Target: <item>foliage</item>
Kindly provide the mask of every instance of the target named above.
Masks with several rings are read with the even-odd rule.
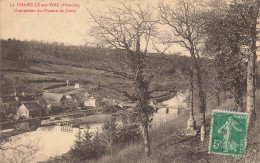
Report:
[[[235,158],[231,156],[216,155],[208,154],[208,141],[204,142],[204,144],[200,143],[199,136],[193,137],[184,136],[182,133],[187,121],[189,117],[189,112],[186,112],[179,117],[171,121],[167,122],[163,124],[159,127],[152,130],[151,133],[152,142],[151,145],[152,154],[148,160],[144,159],[142,152],[142,144],[131,144],[127,146],[123,149],[116,153],[112,155],[106,155],[101,157],[97,162],[130,162],[125,158],[130,158],[135,162],[141,163],[144,162],[194,162],[219,162],[220,160],[224,162],[245,162],[245,157],[239,157]],[[255,139],[260,136],[259,131],[260,127],[258,119],[256,127],[254,126],[253,130],[250,134],[248,141],[248,150],[250,151],[246,157],[249,157],[250,162],[255,162],[259,161],[259,139]],[[227,100],[227,102],[221,104],[224,105],[217,109],[225,109],[230,107],[234,102],[231,100]],[[209,126],[211,125],[210,121],[206,121],[206,125],[209,131]],[[215,109],[215,107],[213,107],[208,110]],[[260,115],[259,110],[256,115]],[[257,107],[259,104],[260,100],[258,100]],[[212,117],[208,117],[209,120]],[[209,135],[206,136],[209,138]]]
[[[218,85],[221,90],[230,93],[232,98],[234,97],[236,104],[236,108],[241,108],[242,104],[242,99],[243,95],[246,90],[246,55],[242,51],[242,46],[248,44],[248,40],[246,37],[247,31],[233,24],[240,23],[243,21],[238,12],[235,12],[233,6],[228,9],[223,9],[221,15],[219,15],[218,6],[215,4],[213,8],[207,15],[205,22],[205,30],[207,34],[206,47],[208,51],[214,58],[215,62],[214,66],[216,70],[216,80],[218,81]]]
[[[100,163],[125,163],[129,162],[140,163],[153,163],[158,162],[153,159],[150,159],[144,155],[142,151],[143,149],[142,145],[140,144],[132,144],[128,146],[127,146],[122,150],[118,151],[118,152],[112,155],[106,155],[101,158],[95,162]]]
[[[115,115],[111,115],[109,120],[106,120],[103,125],[102,128],[103,133],[102,131],[102,133],[104,137],[107,141],[110,149],[112,150],[115,145],[117,139],[117,135],[116,130],[117,132],[116,116]]]
[[[105,121],[102,127],[102,133],[95,132],[95,133],[91,132],[88,130],[83,132],[83,133],[80,131],[77,133],[75,142],[69,153],[73,158],[77,158],[82,161],[95,159],[100,158],[103,154],[113,153],[114,149],[122,147],[124,147],[126,144],[138,142],[141,138],[142,136],[140,132],[140,128],[138,124],[134,124],[119,126],[116,123],[116,117],[117,116],[114,115],[110,116],[110,118]]]
[[[71,156],[77,158],[82,161],[85,160],[92,159],[96,159],[105,154],[107,149],[106,144],[100,133],[96,132],[97,133],[92,133],[88,130],[83,133],[80,131],[77,133],[75,143],[69,152]]]
[[[61,108],[65,110],[71,109],[75,109],[76,105],[77,107],[77,103],[73,98],[69,99],[66,99],[66,98],[62,100],[61,103]]]
[[[20,79],[19,77],[15,77],[15,79],[13,80],[7,79],[2,73],[1,75],[0,82],[0,86],[1,90],[0,91],[0,95],[10,93],[11,90],[12,94],[16,89],[17,92],[21,92],[26,90],[27,91],[32,91],[33,89],[29,86],[28,85],[28,81],[24,79]]]
[[[105,121],[102,127],[102,133],[107,141],[109,142],[111,148],[118,146],[123,146],[130,143],[134,143],[139,141],[141,139],[142,135],[140,129],[140,125],[134,123],[119,125],[116,124],[116,116],[114,115],[112,115],[109,120]]]
[[[142,126],[143,130],[143,136],[145,148],[145,152],[149,157],[150,153],[150,142],[148,128],[152,114],[151,108],[149,106],[150,94],[149,89],[151,85],[151,81],[165,63],[162,61],[159,67],[153,66],[149,69],[149,65],[147,61],[149,60],[148,46],[151,42],[151,40],[156,34],[157,21],[149,6],[143,6],[139,3],[134,4],[126,2],[119,2],[118,7],[111,8],[108,15],[104,13],[100,14],[94,14],[89,11],[92,18],[95,23],[92,27],[91,31],[91,36],[93,36],[101,42],[103,46],[113,48],[122,53],[122,58],[115,65],[111,66],[111,62],[105,65],[101,65],[98,69],[106,72],[115,74],[128,80],[128,83],[119,84],[115,84],[111,86],[107,84],[112,89],[124,94],[127,98],[133,102],[137,102],[137,106],[134,108],[138,115],[138,119]],[[129,91],[125,91],[125,88],[131,88],[133,93],[129,93]]]
[[[120,107],[121,106],[115,105],[104,104],[102,107],[101,111],[107,113],[115,113],[122,110],[124,109]]]
[[[242,97],[246,90],[246,63],[236,55],[230,55],[226,54],[224,57],[223,54],[219,54],[221,55],[217,55],[216,59],[217,69],[217,77],[220,84],[221,89],[226,92],[230,92],[232,98],[233,96],[237,105],[236,107],[241,107],[242,105]]]
[[[8,57],[9,58],[12,60],[17,60],[20,58],[18,57],[22,57],[19,59],[22,60],[23,52],[21,49],[22,45],[23,47],[23,42],[22,42],[19,40],[12,40],[14,41],[10,42],[10,44],[8,44],[7,48],[6,52],[7,50],[7,54],[6,54]]]
[[[138,142],[140,142],[140,141],[142,137],[141,131],[140,130],[140,126],[136,124],[129,124],[127,125],[123,125],[118,128],[117,134],[118,138],[117,139],[119,144],[124,146],[125,145],[130,143],[131,144]]]

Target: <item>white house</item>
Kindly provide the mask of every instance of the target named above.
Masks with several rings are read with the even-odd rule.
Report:
[[[79,87],[79,83],[75,83],[75,88],[78,89]]]
[[[95,107],[96,107],[96,99],[94,97],[90,97],[90,98],[84,100],[84,106]]]
[[[16,119],[19,119],[19,117],[23,116],[27,119],[28,118],[39,117],[43,116],[43,109],[38,103],[34,102],[35,103],[25,103],[20,106],[17,110],[16,115]]]
[[[25,105],[23,104],[18,108],[16,116],[16,119],[19,119],[19,117],[24,116],[25,116],[27,120],[30,116],[29,115],[29,111]]]

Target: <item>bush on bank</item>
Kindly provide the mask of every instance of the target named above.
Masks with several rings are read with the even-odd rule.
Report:
[[[80,161],[91,160],[95,160],[101,157],[102,155],[107,154],[111,154],[115,152],[115,150],[122,148],[126,145],[132,144],[137,142],[141,140],[142,135],[138,124],[133,124],[117,125],[116,122],[116,117],[111,115],[110,119],[106,120],[103,125],[102,127],[102,131],[100,134],[97,130],[97,132],[90,132],[89,129],[86,131],[82,132],[80,131],[77,133],[75,142],[69,153],[72,158],[76,158]]]

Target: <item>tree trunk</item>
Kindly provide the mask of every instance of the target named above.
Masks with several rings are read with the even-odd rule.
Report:
[[[220,95],[220,90],[218,86],[216,86],[215,91],[216,101],[216,105],[219,106],[221,102],[220,103],[220,98],[219,93]]]
[[[140,39],[141,38],[137,37],[136,46],[136,51],[133,56],[131,56],[132,61],[133,65],[132,65],[135,75],[136,73],[135,80],[135,87],[137,95],[138,101],[138,105],[137,107],[141,122],[143,130],[144,148],[146,156],[150,157],[150,142],[148,130],[149,122],[150,111],[149,108],[149,94],[148,92],[149,82],[145,80],[145,76],[143,71],[144,67],[144,55],[140,50]]]
[[[195,59],[195,64],[197,80],[197,85],[199,93],[199,107],[200,111],[202,114],[201,131],[201,142],[204,142],[206,137],[206,129],[205,125],[206,119],[205,117],[206,107],[205,95],[202,85],[201,75],[199,64],[197,60],[195,58],[194,61]]]
[[[258,0],[256,0],[256,2],[255,9],[252,5],[250,8],[251,12],[250,10],[251,15],[249,16],[253,19],[251,27],[250,25],[249,33],[251,41],[250,48],[250,52],[248,57],[247,82],[247,106],[246,110],[249,114],[250,116],[250,120],[249,118],[250,123],[254,120],[255,108],[255,93],[256,89],[255,84],[255,71],[256,53],[256,46],[257,32],[256,30],[257,20],[259,13],[260,1]]]
[[[142,125],[143,129],[143,134],[144,144],[144,148],[146,156],[149,157],[151,153],[150,148],[150,142],[148,130],[148,123],[146,123]]]
[[[205,124],[206,118],[205,120],[206,116],[205,118],[205,112],[203,112],[202,115],[202,123],[200,131],[201,135],[201,142],[204,142],[206,137],[206,129]]]
[[[198,58],[196,58],[195,53],[194,47],[192,41],[190,41],[191,48],[190,53],[193,60],[194,66],[196,67],[194,67],[196,71],[196,82],[199,93],[199,108],[202,115],[201,120],[202,118],[201,127],[201,142],[204,142],[206,137],[206,128],[205,124],[206,118],[205,119],[206,105],[205,95],[202,84],[201,73],[200,66]]]
[[[246,96],[247,102],[246,110],[249,114],[249,120],[247,132],[247,138],[250,132],[256,117],[255,112],[255,93],[256,89],[255,76],[255,72],[256,52],[256,46],[257,32],[256,28],[258,16],[259,14],[260,2],[259,0],[255,0],[255,5],[250,6],[249,9],[250,17],[252,21],[250,22],[252,23],[249,28],[249,36],[251,40],[250,46],[250,50],[248,58],[247,77],[247,98]],[[246,157],[245,162],[252,162],[252,160],[250,160],[250,154],[252,153],[248,153]]]
[[[255,104],[255,54],[253,53],[252,52],[249,56],[248,60],[247,75],[247,106],[246,111],[250,114],[250,118],[253,112],[254,114]],[[251,118],[250,119],[251,121]]]
[[[243,103],[243,94],[242,90],[238,89],[236,89],[234,93],[235,105],[235,111],[237,111],[242,112],[243,110],[242,111]]]
[[[194,98],[193,100],[194,96],[194,89],[193,76],[193,72],[192,70],[190,77],[190,100],[191,110],[190,114],[193,118],[194,112]]]

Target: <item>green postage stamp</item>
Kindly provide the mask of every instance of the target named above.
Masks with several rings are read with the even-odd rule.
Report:
[[[212,154],[235,155],[233,156],[243,156],[246,145],[246,135],[248,119],[248,114],[246,113],[234,112],[215,110],[213,112],[213,117],[211,130],[211,134],[209,148],[209,153]]]

